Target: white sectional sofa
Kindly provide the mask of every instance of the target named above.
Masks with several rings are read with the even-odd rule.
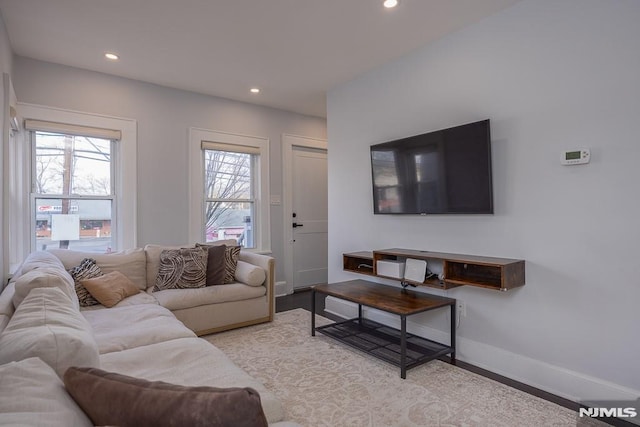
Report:
[[[146,245],[144,249],[138,248],[110,254],[101,254],[57,249],[48,251],[60,259],[66,270],[76,267],[84,258],[93,258],[105,273],[115,270],[124,272],[144,293],[120,302],[119,306],[147,302],[158,304],[172,311],[175,316],[198,335],[202,335],[273,320],[275,308],[275,262],[272,257],[240,250],[235,283],[194,289],[168,289],[153,293],[153,289],[160,265],[160,255],[164,249],[175,249],[179,246]],[[235,244],[235,241],[220,241],[219,244]],[[178,247],[186,247],[194,245],[184,245]]]
[[[35,425],[92,425],[91,421],[67,394],[61,378],[70,366],[94,368],[150,381],[158,381],[192,387],[201,386],[224,388],[248,387],[258,392],[263,411],[270,425],[296,425],[282,421],[285,413],[277,397],[227,358],[223,352],[195,334],[270,320],[273,315],[273,260],[263,255],[244,254],[239,258],[266,268],[264,284],[251,286],[237,283],[222,286],[230,289],[213,290],[207,295],[199,289],[175,289],[159,298],[149,288],[146,275],[153,264],[149,262],[148,253],[157,253],[156,247],[99,256],[97,261],[104,272],[122,270],[140,288],[140,292],[123,300],[111,308],[96,306],[81,311],[75,291],[73,279],[66,270],[87,254],[68,252],[40,252],[29,255],[0,296],[0,424]],[[263,288],[260,293],[249,290],[247,301],[243,306],[241,287]],[[187,296],[174,295],[178,292],[193,293]]]

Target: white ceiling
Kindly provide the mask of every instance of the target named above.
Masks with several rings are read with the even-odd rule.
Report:
[[[382,7],[383,0],[0,0],[0,8],[14,53],[18,55],[144,81],[175,88],[273,107],[309,115],[326,117],[325,95],[328,90],[388,61],[392,60],[513,4],[519,0],[401,0],[397,8],[389,10]],[[121,60],[110,63],[102,56],[107,50],[119,53]],[[262,89],[258,95],[248,92],[253,85]]]

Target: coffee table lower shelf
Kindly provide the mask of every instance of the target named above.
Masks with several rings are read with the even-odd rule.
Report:
[[[402,368],[401,359],[401,331],[368,319],[355,318],[315,328],[315,330],[338,341]],[[453,353],[455,348],[428,339],[407,333],[406,338],[406,362],[405,369],[409,369],[445,355]]]

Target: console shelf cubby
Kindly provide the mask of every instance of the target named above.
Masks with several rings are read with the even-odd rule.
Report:
[[[410,284],[445,289],[466,285],[504,291],[525,285],[525,260],[478,256],[393,248],[389,249],[348,253],[343,254],[343,269],[350,272],[396,280],[401,280],[397,278],[379,275],[376,268],[377,261],[381,260],[402,261],[408,258],[427,261],[429,266],[433,261],[442,265],[442,278],[430,278],[421,283],[408,281]]]

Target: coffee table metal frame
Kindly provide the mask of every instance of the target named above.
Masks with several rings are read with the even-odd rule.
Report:
[[[384,285],[363,280],[354,280],[337,283],[312,286],[311,335],[315,336],[316,331],[400,367],[401,378],[405,379],[407,370],[442,356],[450,354],[450,363],[455,364],[455,349],[456,299],[448,298]],[[406,322],[408,316],[436,309],[450,307],[450,344],[448,345],[407,333]],[[353,302],[358,304],[358,317],[318,327],[315,326],[316,300],[316,293],[331,296]],[[400,330],[379,323],[363,317],[363,306],[398,315],[400,319]]]

